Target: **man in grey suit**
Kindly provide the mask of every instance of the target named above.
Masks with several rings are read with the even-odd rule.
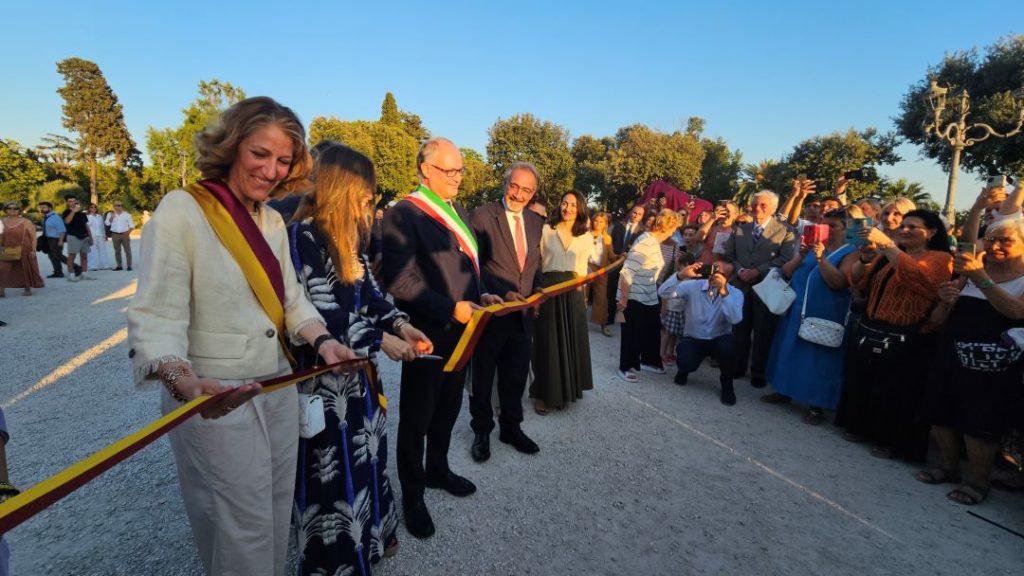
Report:
[[[737,357],[735,377],[744,376],[749,365],[751,383],[754,388],[763,388],[766,384],[764,372],[778,320],[750,288],[762,280],[772,267],[780,267],[792,257],[794,248],[794,235],[791,229],[774,217],[779,205],[779,195],[767,190],[762,190],[754,195],[752,202],[753,222],[737,225],[727,242],[724,258],[733,264],[736,271],[731,282],[744,292],[743,320],[734,327]]]
[[[539,173],[532,164],[517,161],[506,170],[504,178],[505,193],[501,200],[478,207],[470,216],[470,224],[477,238],[481,271],[484,284],[507,302],[521,301],[542,287],[540,245],[543,226],[542,218],[525,207],[530,203],[539,186]],[[474,354],[472,374],[472,395],[470,400],[471,426],[476,435],[470,452],[475,461],[484,461],[490,458],[489,434],[495,426],[490,393],[496,372],[500,407],[499,424],[499,440],[526,454],[538,453],[540,447],[520,429],[523,419],[522,402],[531,358],[534,315],[532,309],[493,317],[489,320]]]

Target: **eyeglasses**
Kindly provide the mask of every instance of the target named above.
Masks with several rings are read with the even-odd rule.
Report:
[[[521,192],[527,195],[535,194],[536,190],[528,187],[524,187],[517,184],[511,181],[508,186],[509,190],[515,193]]]
[[[453,178],[465,176],[466,171],[464,167],[460,168],[445,169],[430,163],[426,163],[430,166],[441,172],[448,178],[453,179]]]
[[[994,244],[998,243],[1005,247],[1014,245],[1017,241],[1015,239],[1008,237],[985,237],[984,241],[990,244]]]

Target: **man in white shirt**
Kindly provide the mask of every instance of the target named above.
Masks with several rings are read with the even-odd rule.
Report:
[[[689,374],[697,369],[706,357],[710,355],[718,361],[720,373],[720,399],[723,404],[730,406],[735,404],[736,400],[733,384],[736,364],[736,349],[733,327],[742,321],[744,296],[740,289],[729,285],[727,275],[730,264],[717,264],[715,270],[707,280],[700,277],[701,264],[694,264],[669,277],[658,290],[658,295],[663,298],[678,298],[684,301],[685,324],[683,337],[678,341],[676,349],[678,371],[673,381],[679,385],[686,385]]]
[[[130,241],[130,232],[134,229],[134,225],[131,215],[124,211],[122,201],[116,201],[113,206],[113,212],[109,215],[105,225],[110,227],[111,235],[115,257],[116,266],[113,270],[118,271],[123,270],[121,250],[123,249],[125,253],[128,272],[132,270],[132,255]]]

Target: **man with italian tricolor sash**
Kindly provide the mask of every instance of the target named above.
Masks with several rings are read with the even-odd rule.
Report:
[[[461,154],[452,142],[443,138],[433,138],[422,145],[417,157],[417,168],[421,184],[387,213],[383,222],[382,273],[385,287],[400,308],[408,313],[412,322],[434,343],[434,352],[442,360],[422,358],[402,364],[398,435],[396,450],[398,472],[402,490],[405,522],[410,533],[419,538],[431,537],[435,528],[424,501],[425,488],[440,488],[456,496],[468,496],[477,490],[472,482],[452,472],[448,465],[448,452],[452,430],[461,408],[465,371],[443,372],[444,362],[456,348],[465,326],[476,309],[502,301],[500,297],[488,294],[481,278],[477,239],[467,223],[469,219],[465,210],[454,202],[465,171]]]

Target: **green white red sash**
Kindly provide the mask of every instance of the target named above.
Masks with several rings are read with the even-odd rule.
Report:
[[[478,277],[480,276],[480,270],[477,241],[465,223],[451,205],[444,201],[433,192],[421,184],[415,191],[409,194],[406,198],[428,216],[436,221],[451,232],[455,237],[461,249],[470,259]]]

